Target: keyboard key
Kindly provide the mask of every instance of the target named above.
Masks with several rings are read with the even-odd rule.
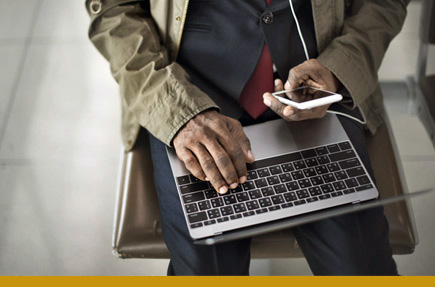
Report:
[[[229,217],[221,217],[223,218],[219,218],[218,217],[217,222],[220,223],[224,222],[229,221]]]
[[[269,187],[261,189],[261,191],[263,195],[263,196],[267,197],[266,196],[274,195],[275,193],[272,187]]]
[[[279,177],[282,183],[288,182],[293,180],[292,179],[292,178],[290,174],[288,173],[282,173],[284,174],[280,174]]]
[[[324,184],[324,182],[321,176],[313,176],[315,177],[311,177],[310,179],[313,185],[317,185]]]
[[[268,184],[265,178],[262,178],[255,180],[255,184],[257,188],[259,188],[267,186]]]
[[[306,168],[308,169],[304,169],[303,172],[305,176],[305,177],[309,177],[317,175],[316,174],[315,169],[313,168]]]
[[[281,195],[275,195],[277,196],[272,196],[271,198],[274,205],[276,205],[281,204],[285,202],[284,199],[285,198]]]
[[[350,149],[352,148],[350,143],[348,142],[343,142],[338,144],[341,149],[341,150],[345,150]]]
[[[340,149],[338,145],[336,144],[331,144],[333,145],[328,145],[327,148],[330,154],[331,153],[335,153],[340,151]]]
[[[255,215],[255,212],[254,211],[249,211],[242,214],[244,215],[242,216],[247,217]]]
[[[242,186],[245,191],[253,189],[255,189],[255,185],[253,181],[248,181],[244,183],[243,182]]]
[[[307,202],[304,200],[300,200],[298,201],[294,201],[293,203],[295,206],[304,204]]]
[[[217,209],[208,210],[207,213],[209,217],[209,219],[213,219],[219,217],[221,217],[219,210],[220,209],[215,208]]]
[[[308,168],[309,167],[313,167],[319,165],[319,164],[316,159],[317,158],[309,158],[311,159],[306,159],[305,162]]]
[[[266,208],[261,208],[263,209],[258,209],[254,212],[256,212],[256,214],[260,214],[268,212],[268,209]]]
[[[295,168],[296,169],[298,170],[306,168],[306,166],[305,162],[301,160],[302,161],[297,161],[293,163],[293,164]]]
[[[335,197],[343,195],[343,192],[339,191],[335,192],[333,192],[329,194],[333,197]]]
[[[225,196],[224,199],[225,204],[227,205],[231,205],[232,204],[237,203],[237,200],[235,195],[228,195],[230,196]]]
[[[258,200],[259,203],[262,208],[265,207],[271,206],[272,204],[271,200],[268,198],[262,198]]]
[[[201,180],[192,175],[189,175],[189,178],[192,183],[199,182],[201,182]]]
[[[326,175],[322,175],[322,177],[325,183],[330,183],[336,181],[336,180],[333,174],[324,174]]]
[[[195,228],[201,227],[204,225],[200,222],[196,223],[190,225],[190,228],[194,229]]]
[[[294,170],[294,168],[292,164],[290,163],[285,163],[287,164],[282,164],[281,167],[284,172],[290,172]]]
[[[248,171],[249,170],[253,170],[275,165],[287,163],[302,159],[301,153],[297,152],[293,152],[295,153],[284,154],[286,155],[281,155],[276,157],[259,160],[251,164],[247,164]]]
[[[230,218],[231,220],[235,220],[243,217],[242,216],[241,214],[234,214],[236,215],[231,215]]]
[[[340,170],[340,168],[338,164],[336,163],[329,163],[331,164],[327,164],[328,170],[331,172],[335,172]]]
[[[346,194],[354,193],[356,191],[352,188],[348,189],[347,189],[343,191],[345,195]]]
[[[190,204],[186,204],[185,207],[187,213],[191,213],[199,211],[198,210],[198,208],[196,203],[192,203]]]
[[[298,182],[288,182],[290,183],[286,183],[287,190],[290,191],[294,191],[300,189],[298,184],[296,183]]]
[[[326,166],[319,166],[315,167],[315,169],[317,173],[317,174],[321,175],[324,174],[329,173],[329,172]]]
[[[330,184],[324,184],[326,185],[321,185],[320,187],[323,193],[335,192],[334,191],[334,189],[332,185]]]
[[[330,160],[333,162],[341,161],[346,159],[355,158],[356,156],[355,152],[352,150],[347,150],[345,151],[332,154],[329,155]]]
[[[248,171],[247,174],[247,179],[249,180],[253,180],[258,178],[258,176],[256,172],[257,171]]]
[[[272,175],[276,175],[281,173],[283,172],[280,166],[274,166],[269,168],[270,172]]]
[[[365,172],[363,168],[361,167],[355,167],[357,168],[347,169],[346,171],[349,177],[356,177],[358,176],[365,175]]]
[[[211,199],[210,202],[213,208],[220,207],[224,205],[223,200],[220,198],[213,198],[215,199]]]
[[[177,181],[178,185],[182,185],[185,184],[190,183],[189,176],[187,175],[185,176],[183,176],[177,177]]]
[[[345,180],[345,182],[348,188],[350,188],[358,186],[358,181],[357,183],[356,179],[352,178]]]
[[[198,193],[193,193],[185,195],[182,196],[183,201],[185,204],[194,202],[203,200],[205,199],[204,194],[203,192],[196,192]]]
[[[195,183],[183,185],[179,187],[181,194],[186,194],[191,193],[196,191],[205,190],[209,188],[208,183],[203,181]]]
[[[274,188],[276,194],[287,192],[287,190],[284,184],[278,184],[280,185],[276,185],[272,188]]]
[[[204,201],[198,202],[199,209],[202,210],[206,210],[211,208],[211,206],[208,200]]]
[[[301,151],[302,157],[305,158],[309,158],[317,156],[317,154],[315,150],[316,149],[311,149],[307,150]]]
[[[268,169],[266,168],[262,168],[264,169],[257,170],[257,172],[260,178],[261,177],[265,177],[270,176],[270,173]]]
[[[235,212],[238,213],[246,211],[246,207],[244,203],[240,203],[238,204],[234,204],[233,207]]]
[[[327,149],[325,148],[327,147],[319,147],[315,149],[317,150],[316,151],[318,155],[325,155],[329,153]]]
[[[204,221],[204,225],[206,226],[214,224],[216,224],[216,220],[210,220],[208,221]]]
[[[310,197],[310,195],[306,189],[302,189],[304,190],[300,190],[296,191],[296,193],[299,199],[303,199],[309,197]]]
[[[293,203],[289,202],[287,203],[283,204],[282,203],[281,208],[285,209],[283,208],[288,208],[293,206]]]
[[[357,192],[373,188],[373,186],[371,184],[367,184],[356,188],[355,189]]]
[[[343,180],[348,178],[348,177],[345,171],[337,171],[339,172],[335,172],[334,174],[338,181],[339,180]]]
[[[342,169],[346,169],[359,166],[361,165],[358,159],[356,158],[351,158],[353,159],[344,160],[339,162],[339,164]]]
[[[239,185],[234,189],[230,189],[229,191],[233,194],[240,192],[244,191],[243,190],[242,186],[240,185]]]
[[[304,180],[299,180],[298,182],[300,187],[303,188],[307,188],[312,186],[311,181],[308,179],[302,179]]]
[[[262,196],[261,192],[259,191],[261,190],[256,189],[258,190],[253,190],[249,191],[250,198],[253,199],[261,198]]]
[[[252,210],[260,208],[259,207],[257,200],[254,200],[246,202],[246,207],[247,205],[248,210]]]
[[[318,157],[317,156],[317,160],[319,164],[325,164],[330,163],[330,161],[328,157],[329,156],[323,155]]]
[[[318,198],[321,200],[327,199],[332,197],[328,194],[322,194],[324,195],[320,195]]]
[[[189,214],[188,217],[189,223],[193,224],[194,223],[206,220],[208,219],[206,212],[199,212],[197,213]]]
[[[370,184],[368,183],[370,183],[370,179],[366,176],[365,175],[363,176],[357,177],[357,180],[360,185]]]
[[[283,194],[284,197],[287,202],[293,201],[298,199],[297,198],[297,197],[295,193],[294,192],[291,192]]]
[[[268,181],[269,185],[274,185],[280,183],[279,178],[278,176],[271,176],[267,178],[267,183]]]
[[[234,212],[233,213],[233,208],[230,206],[226,206],[221,208],[220,209],[222,216],[232,215]]]
[[[219,196],[218,195],[217,192],[213,189],[208,189],[210,190],[206,190],[205,193],[207,199],[215,198]]]
[[[240,193],[235,196],[237,196],[237,200],[240,202],[246,201],[250,199],[247,192],[242,192],[244,193]]]
[[[306,201],[308,203],[314,202],[318,201],[318,198],[316,197],[310,197],[312,198],[307,198]]]
[[[304,178],[304,176],[303,172],[299,170],[300,171],[297,171],[291,172],[292,177],[296,180]]]
[[[334,182],[333,185],[335,189],[335,190],[339,191],[340,190],[346,189],[347,188],[343,181],[337,181],[339,182]]]
[[[308,188],[308,190],[311,196],[315,196],[323,194],[322,193],[319,187],[315,186],[317,187],[314,187]]]
[[[272,206],[268,208],[269,211],[273,211],[281,209],[282,208],[278,205],[274,206]]]

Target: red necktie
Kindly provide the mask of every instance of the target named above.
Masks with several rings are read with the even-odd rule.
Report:
[[[273,66],[271,57],[268,48],[266,44],[264,44],[263,50],[255,70],[251,77],[248,81],[243,90],[240,97],[240,104],[254,119],[261,115],[268,107],[264,105],[262,95],[266,92],[273,92]],[[266,4],[269,5],[272,0],[266,0]]]

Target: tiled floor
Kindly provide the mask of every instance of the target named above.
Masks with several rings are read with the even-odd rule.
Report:
[[[0,145],[0,247],[0,275],[164,275],[168,260],[120,260],[111,255],[111,233],[119,153],[121,146],[119,132],[120,109],[117,86],[110,75],[108,65],[86,39],[88,20],[82,1],[30,0],[0,0]],[[435,186],[435,152],[421,124],[408,103],[407,95],[402,90],[386,93],[386,102],[410,191]],[[413,255],[396,256],[400,273],[406,275],[435,275],[435,235],[432,210],[435,200],[433,196],[412,200],[420,241]],[[416,54],[408,51],[417,51],[419,3],[414,1],[409,7],[409,17],[402,32],[392,43],[379,73],[381,80],[402,80],[415,70]],[[255,275],[310,275],[310,271],[304,259],[281,259],[277,260],[252,260],[251,272]],[[435,72],[435,52],[432,48],[428,67],[430,72]]]

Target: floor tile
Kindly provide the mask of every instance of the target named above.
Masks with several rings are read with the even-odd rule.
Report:
[[[22,76],[2,145],[0,149],[0,158],[15,158],[68,160],[78,158],[93,158],[97,156],[117,158],[121,147],[120,132],[120,99],[117,85],[110,75],[108,64],[90,43],[85,44],[51,45],[36,45],[29,48],[27,60],[24,66]]]
[[[4,121],[7,114],[8,105],[12,99],[14,86],[16,83],[17,78],[19,74],[19,70],[22,56],[23,56],[24,46],[22,45],[0,45],[0,61],[1,63],[0,74],[0,131],[2,130]]]
[[[33,23],[34,18],[34,14],[39,5],[40,0],[0,0],[0,39],[23,39],[29,36]]]
[[[0,244],[3,250],[0,254],[0,275],[134,275],[165,275],[168,260],[121,260],[112,255],[111,244],[111,237],[117,173],[117,164],[94,163],[94,165],[84,166],[67,164],[43,166],[39,165],[23,166],[8,166],[0,165],[0,224],[2,231],[0,235]]]
[[[87,37],[90,20],[85,8],[85,1],[70,1],[48,0],[42,0],[41,9],[37,20],[35,26],[32,37],[34,42],[38,43],[43,42],[43,43],[52,42],[56,43],[63,42],[77,42],[75,41],[85,42],[89,41]]]

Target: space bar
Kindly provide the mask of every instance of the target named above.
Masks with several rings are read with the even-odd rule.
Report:
[[[298,152],[294,152],[296,153],[293,153],[282,155],[275,157],[259,160],[251,164],[247,164],[247,169],[250,170],[266,167],[274,165],[281,164],[298,160],[301,160],[302,158],[301,154]]]

